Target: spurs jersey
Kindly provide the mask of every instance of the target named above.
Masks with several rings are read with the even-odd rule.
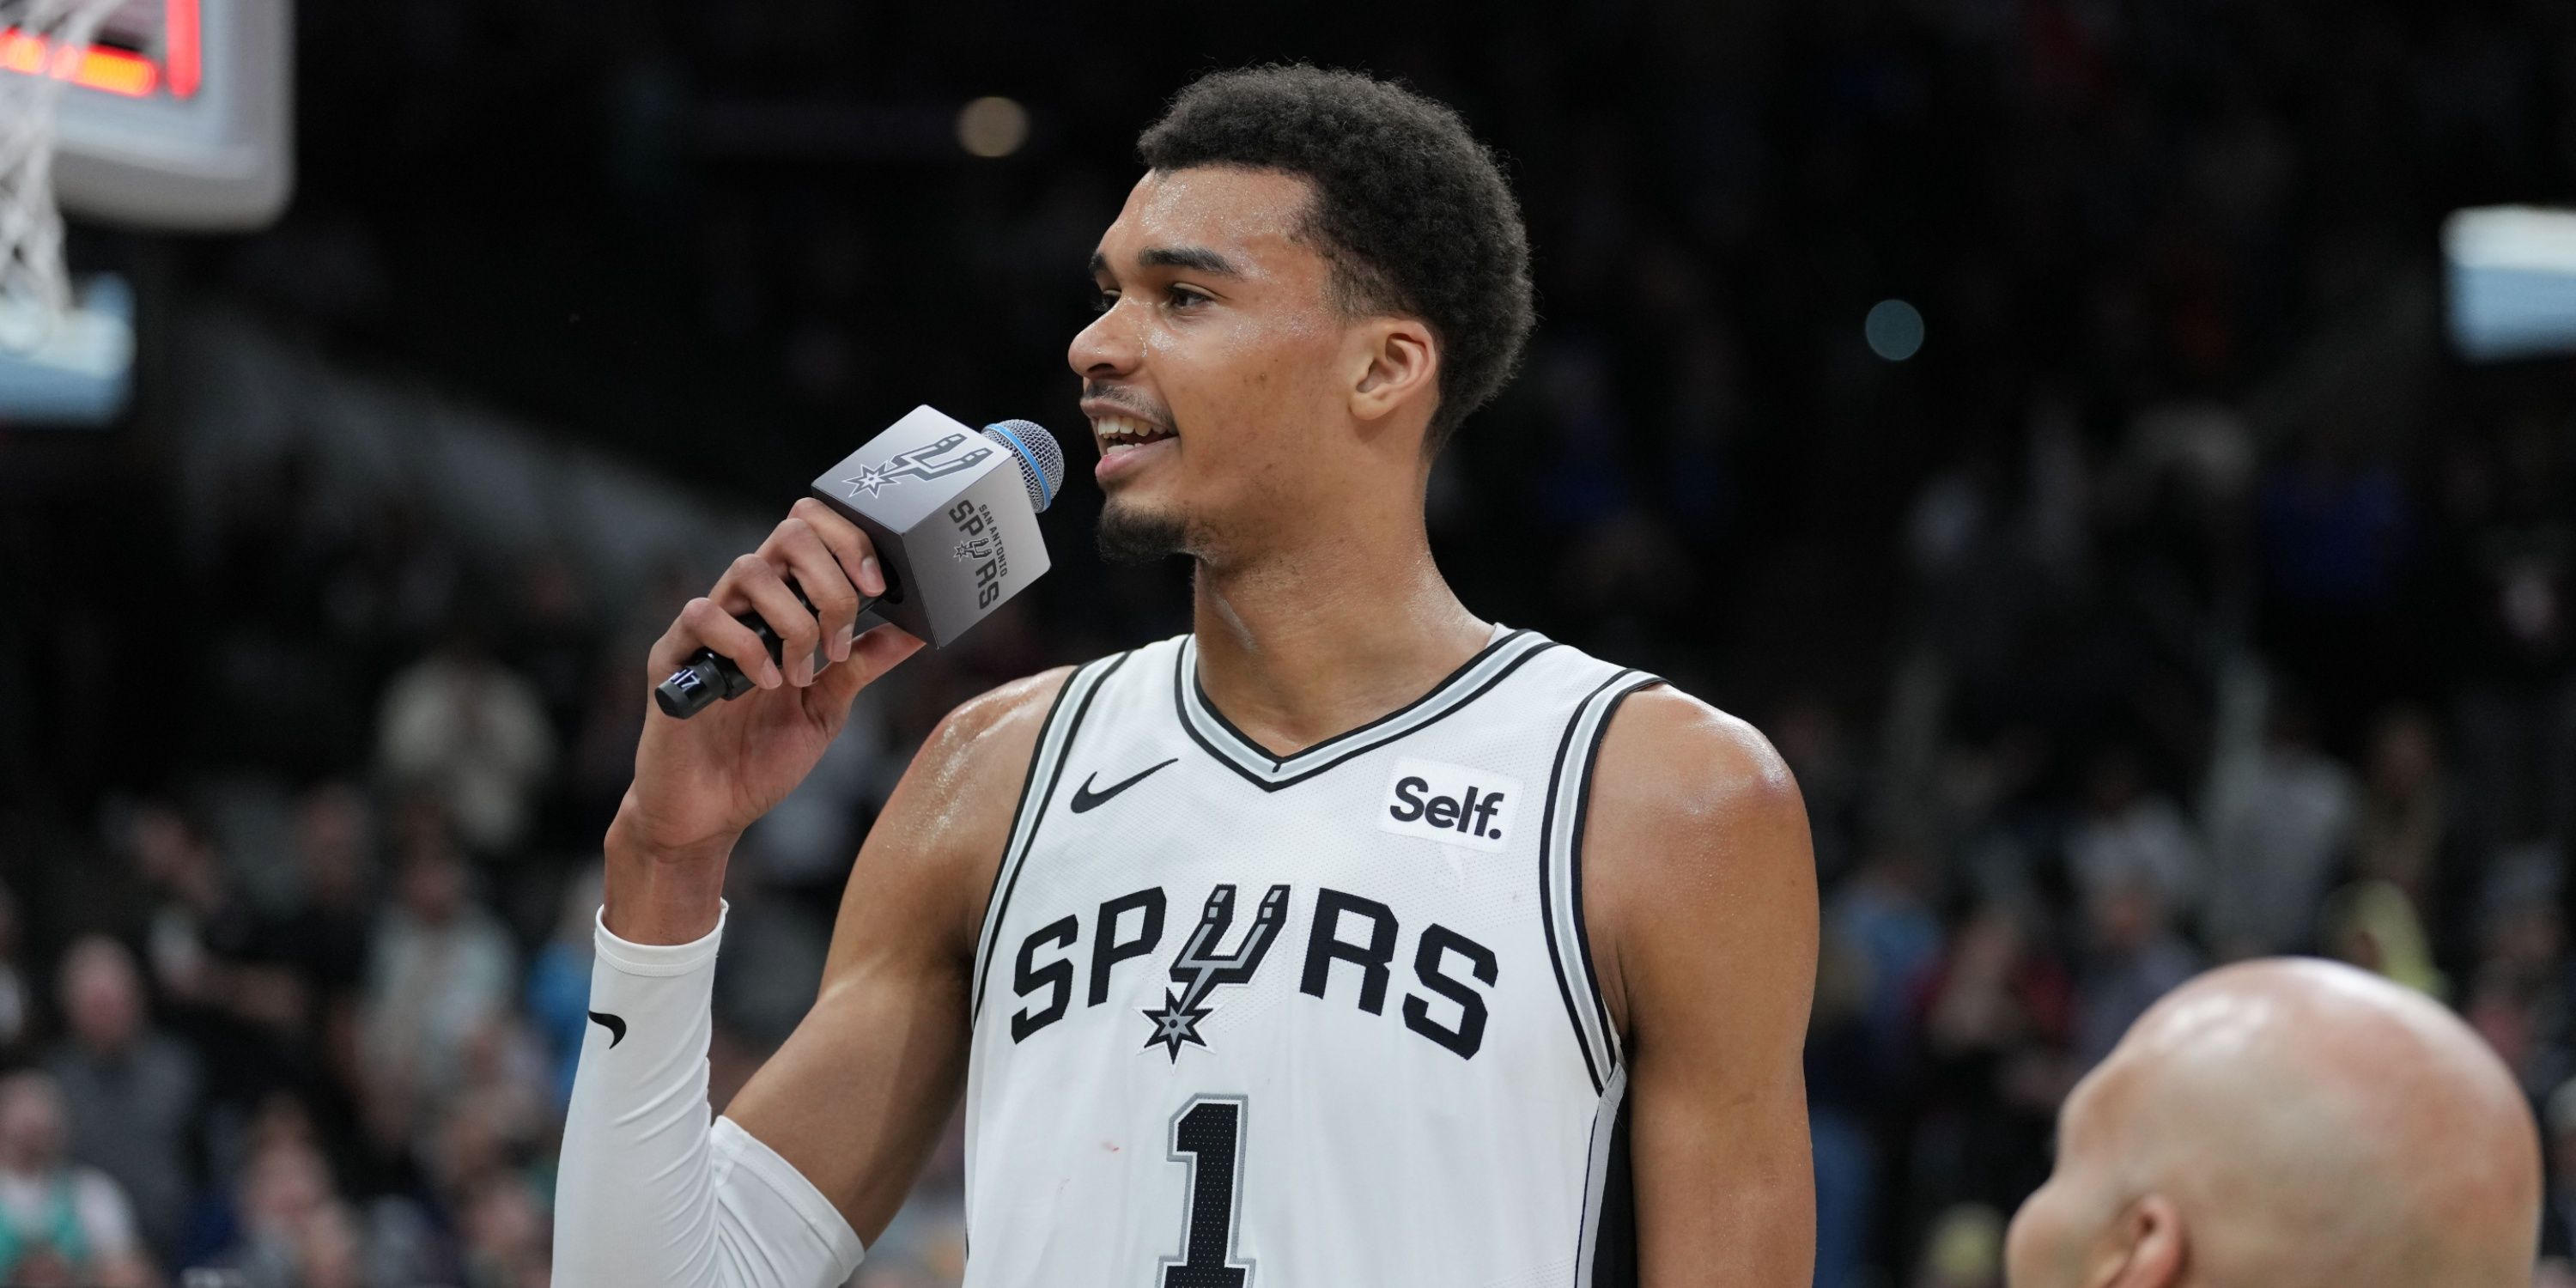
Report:
[[[1077,1284],[1135,1288],[1530,1288],[1634,1282],[1621,1049],[1598,990],[1583,928],[1581,862],[1587,788],[1606,724],[1624,697],[1655,682],[1529,632],[1499,629],[1487,647],[1410,707],[1284,758],[1260,748],[1207,702],[1188,635],[1087,664],[1067,681],[1041,733],[978,943],[967,1119],[968,1288]]]

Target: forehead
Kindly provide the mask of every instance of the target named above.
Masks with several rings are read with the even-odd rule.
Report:
[[[1102,237],[1098,250],[1116,270],[1132,268],[1135,255],[1148,248],[1200,247],[1213,250],[1248,267],[1281,270],[1297,262],[1320,260],[1300,239],[1315,193],[1308,178],[1279,171],[1226,166],[1205,166],[1168,171],[1150,170],[1136,182],[1117,218]]]
[[[2127,1071],[2122,1063],[2125,1051],[2116,1048],[2114,1053],[2081,1079],[2069,1093],[2060,1110],[2057,1128],[2061,1164],[2070,1155],[2086,1152],[2083,1147],[2099,1140],[2103,1134],[2104,1114],[2115,1106],[2109,1102],[2121,1101]]]

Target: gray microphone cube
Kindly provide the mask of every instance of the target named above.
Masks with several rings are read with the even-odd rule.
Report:
[[[889,590],[869,611],[936,647],[944,647],[1048,570],[1050,562],[1020,467],[1011,453],[978,431],[925,405],[918,407],[813,481],[812,494],[867,531],[886,572]]]

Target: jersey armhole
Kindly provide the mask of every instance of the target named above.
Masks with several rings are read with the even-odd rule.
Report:
[[[1014,812],[1008,841],[995,873],[978,939],[969,1014],[970,1031],[980,1014],[993,948],[1022,867],[1061,779],[1069,748],[1100,687],[1132,654],[1120,653],[1085,664],[1068,677],[1051,704],[1040,731]]]
[[[1607,1092],[1622,1061],[1620,1041],[1604,1001],[1584,916],[1582,859],[1584,830],[1593,775],[1611,717],[1629,695],[1665,682],[1659,677],[1633,670],[1621,670],[1593,689],[1576,706],[1563,731],[1551,769],[1540,838],[1540,903],[1550,960],[1579,1053],[1596,1091]]]

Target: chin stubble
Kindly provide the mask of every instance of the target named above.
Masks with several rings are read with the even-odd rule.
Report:
[[[1107,562],[1134,565],[1153,564],[1173,555],[1187,553],[1186,524],[1178,516],[1135,512],[1133,508],[1113,504],[1104,508],[1097,525],[1097,542],[1100,555]]]

